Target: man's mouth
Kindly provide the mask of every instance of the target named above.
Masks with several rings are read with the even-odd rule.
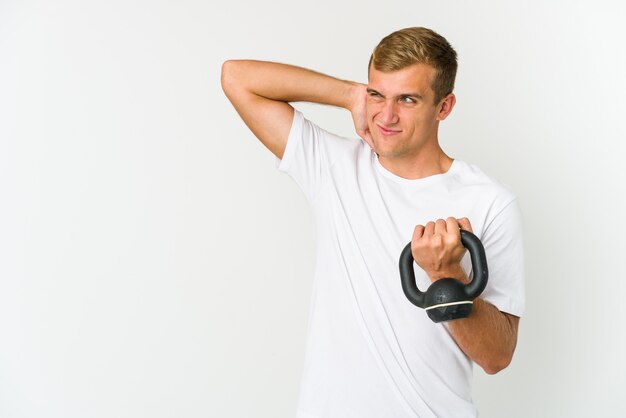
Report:
[[[377,125],[381,134],[384,136],[391,136],[397,134],[401,132],[401,130],[396,130],[388,128],[382,127],[384,126]]]

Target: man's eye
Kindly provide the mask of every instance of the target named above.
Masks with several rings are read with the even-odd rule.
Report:
[[[412,98],[408,96],[405,96],[400,99],[400,100],[402,103],[413,104],[417,102]]]

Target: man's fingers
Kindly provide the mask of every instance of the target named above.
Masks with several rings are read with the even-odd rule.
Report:
[[[456,218],[452,217],[448,217],[445,222],[446,224],[447,229],[449,233],[455,233],[459,235],[460,237],[460,233],[459,231],[460,225]]]
[[[414,230],[413,237],[413,242],[417,241],[418,240],[423,236],[425,227],[422,225],[417,225]]]
[[[416,225],[414,231],[412,241],[414,243],[423,238],[429,239],[431,237],[438,235],[445,238],[447,242],[458,242],[460,235],[460,229],[466,230],[472,233],[472,228],[468,218],[459,218],[449,217],[445,220],[439,219],[435,222],[429,222],[424,225]]]
[[[469,219],[464,217],[465,218],[459,218],[456,220],[461,229],[471,232],[473,232]]]
[[[423,235],[434,235],[435,229],[435,222],[431,222],[428,222],[425,226]]]
[[[365,131],[366,138],[365,136],[365,139],[368,144],[369,144],[372,149],[374,149],[374,142],[371,134],[369,128]]]
[[[369,145],[372,149],[374,148],[373,139],[372,140],[371,134],[368,127],[366,127],[362,129],[356,129],[356,132],[359,137]]]
[[[443,235],[447,233],[448,229],[448,226],[446,222],[442,219],[438,219],[435,223],[434,233]],[[455,229],[451,229],[452,232]]]

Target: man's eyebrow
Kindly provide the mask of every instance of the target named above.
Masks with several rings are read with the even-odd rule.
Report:
[[[372,88],[369,87],[366,89],[367,93],[375,93],[380,95],[384,97],[381,93],[376,90]]]
[[[421,100],[424,98],[421,94],[414,92],[410,92],[406,93],[402,93],[396,96],[400,98],[405,97],[412,97]],[[366,89],[367,93],[375,93],[381,96],[381,97],[385,97],[385,96],[376,90],[372,88],[369,87]]]
[[[398,96],[401,97],[413,97],[417,99],[423,99],[423,97],[421,94],[413,92],[414,93],[404,93]]]

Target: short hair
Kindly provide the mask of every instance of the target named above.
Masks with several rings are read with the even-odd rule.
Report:
[[[370,58],[368,69],[373,65],[376,70],[386,72],[397,71],[415,64],[426,64],[435,68],[436,75],[431,87],[435,94],[435,104],[453,91],[457,68],[457,55],[455,51],[445,38],[430,29],[421,27],[413,27],[399,30],[390,34],[381,40],[374,50]]]

